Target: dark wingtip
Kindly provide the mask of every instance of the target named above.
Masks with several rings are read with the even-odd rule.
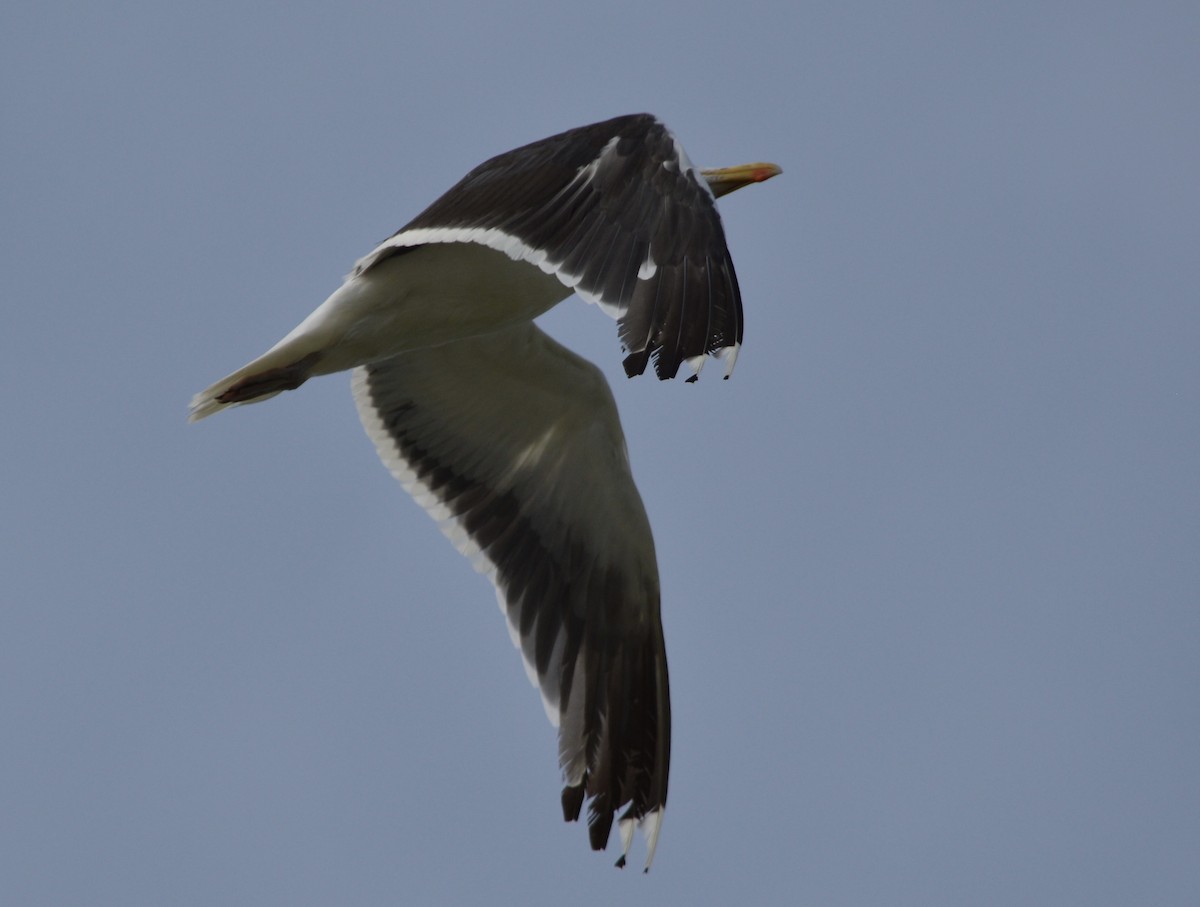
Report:
[[[585,792],[583,784],[579,785],[564,787],[561,798],[564,820],[570,822],[578,820],[584,800]]]
[[[627,376],[631,378],[644,373],[648,363],[650,355],[650,350],[648,346],[647,348],[641,351],[629,354],[623,361],[624,368]]]
[[[606,849],[614,817],[613,812],[606,808],[606,804],[601,804],[598,810],[595,799],[590,809],[589,824],[589,838],[592,849],[598,851]],[[607,799],[602,796],[596,798],[596,800]]]

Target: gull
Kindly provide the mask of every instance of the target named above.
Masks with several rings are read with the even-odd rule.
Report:
[[[603,850],[617,821],[624,867],[636,826],[644,833],[647,871],[654,857],[667,797],[670,750],[670,705],[657,564],[649,521],[633,479],[613,395],[601,371],[542,332],[532,320],[574,293],[616,319],[627,376],[641,375],[651,363],[659,379],[674,378],[685,365],[693,382],[709,357],[723,361],[728,379],[742,342],[742,300],[714,198],[781,173],[774,163],[698,170],[670,131],[650,114],[634,114],[576,128],[498,155],[478,166],[409,223],[360,259],[339,289],[266,353],[193,397],[189,421],[297,388],[310,378],[352,369],[353,395],[363,424],[384,464],[472,564],[493,582],[510,634],[557,730],[564,819],[575,822],[587,802],[590,845]]]

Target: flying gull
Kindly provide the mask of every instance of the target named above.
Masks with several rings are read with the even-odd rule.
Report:
[[[710,356],[723,361],[728,378],[742,341],[742,304],[714,198],[782,172],[772,163],[697,170],[671,132],[653,116],[639,113],[577,128],[499,155],[479,165],[408,224],[364,256],[334,293],[267,353],[193,397],[190,421],[296,388],[312,377],[353,369],[352,388],[362,422],[384,463],[465,556],[493,581],[511,636],[558,732],[564,818],[577,821],[586,799],[591,847],[604,850],[617,819],[624,866],[636,825],[647,840],[646,870],[653,860],[666,802],[670,744],[670,709],[656,560],[649,522],[633,480],[614,400],[602,372],[543,333],[532,320],[574,293],[616,318],[628,376],[642,374],[651,362],[659,379],[674,378],[685,364],[693,382]]]

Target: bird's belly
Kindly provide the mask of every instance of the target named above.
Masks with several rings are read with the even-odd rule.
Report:
[[[333,373],[411,350],[425,348],[490,332],[537,317],[572,293],[557,278],[528,263],[513,260],[503,253],[472,243],[428,244],[384,260],[361,275],[351,277],[278,345],[316,350],[321,354],[313,374]]]
[[[426,245],[397,259],[400,275],[408,294],[398,311],[407,331],[437,335],[437,342],[485,333],[520,322],[532,320],[571,294],[571,290],[552,275],[527,262],[514,260],[502,252],[473,243],[443,243]]]

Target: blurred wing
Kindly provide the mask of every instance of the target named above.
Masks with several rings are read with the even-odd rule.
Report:
[[[658,378],[673,378],[684,360],[698,373],[707,353],[724,358],[729,374],[742,339],[742,308],[739,287],[711,190],[669,130],[651,115],[635,114],[579,128],[507,152],[481,164],[402,229],[358,262],[355,273],[362,273],[405,248],[432,242],[477,242],[538,266],[618,320],[627,375],[641,374],[652,356]]]
[[[626,853],[635,822],[642,824],[652,857],[667,791],[670,727],[667,669],[660,617],[659,585],[651,529],[630,473],[625,444],[611,392],[600,371],[529,324],[395,357],[354,370],[353,387],[360,416],[384,463],[467,557],[493,581],[513,639],[558,731],[565,819],[577,819],[586,794],[592,847],[605,847],[615,812],[628,804],[620,825]]]

